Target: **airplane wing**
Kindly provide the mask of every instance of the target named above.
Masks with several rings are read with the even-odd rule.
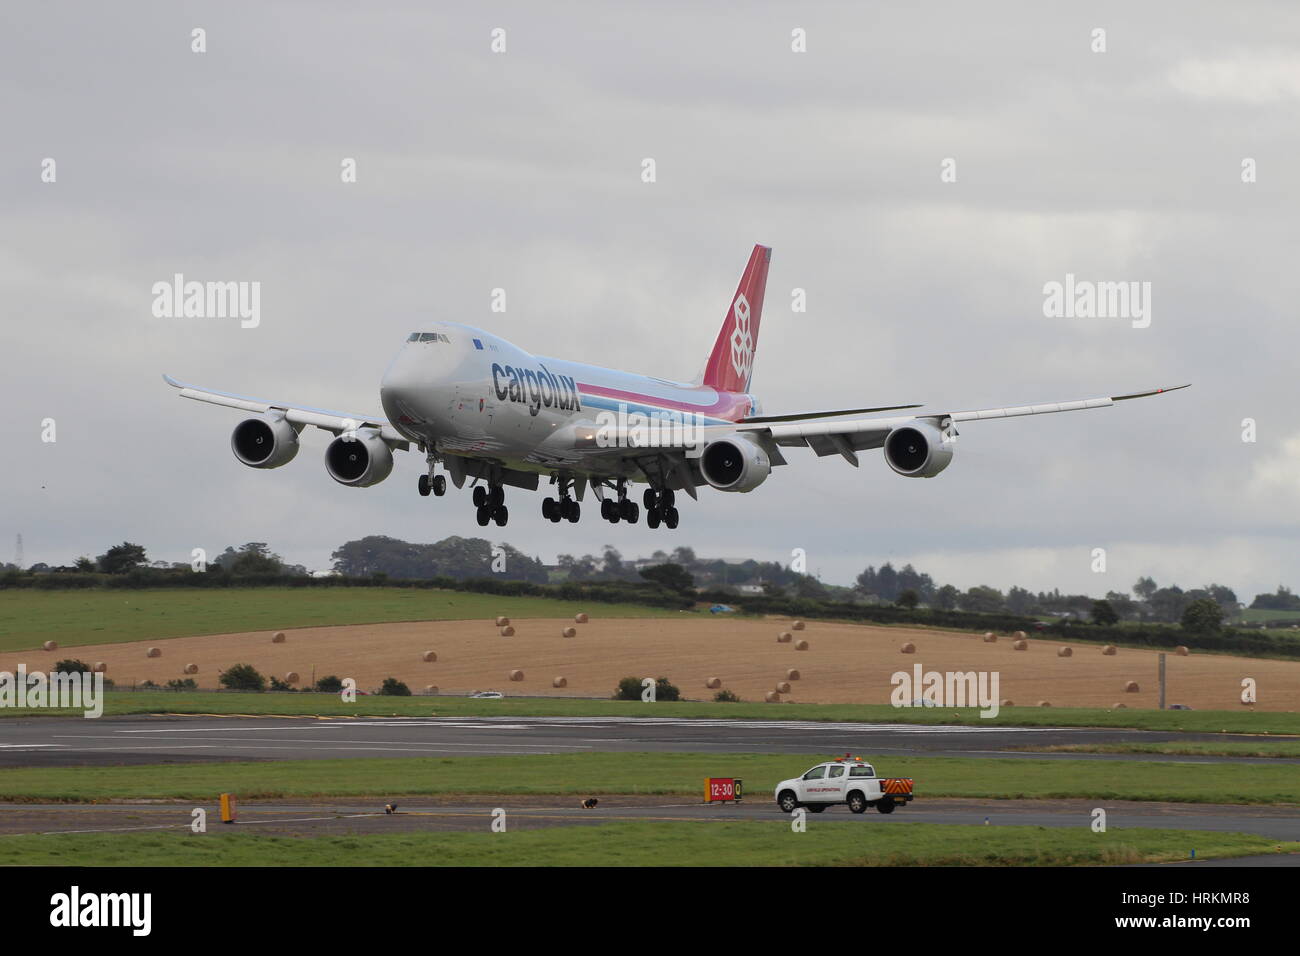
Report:
[[[871,419],[819,420],[764,424],[738,423],[736,430],[759,433],[782,446],[809,446],[820,456],[839,454],[856,466],[855,451],[881,447],[892,429],[914,420],[928,420],[944,430],[962,422],[1065,412],[1111,406],[1118,402],[1152,396],[1188,387],[1187,384],[1168,388],[1161,388],[1115,396],[1054,403],[982,409],[943,413],[927,413],[904,418]]]
[[[373,416],[352,415],[326,410],[269,401],[188,385],[164,374],[163,378],[166,383],[180,390],[181,396],[199,401],[261,414],[273,411],[283,413],[286,420],[295,425],[311,425],[339,435],[345,432],[368,428],[377,430],[381,438],[392,447],[409,450],[409,442],[385,419]]]

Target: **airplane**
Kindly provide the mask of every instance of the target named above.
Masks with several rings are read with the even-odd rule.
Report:
[[[578,522],[586,490],[598,499],[603,520],[637,524],[641,509],[630,494],[634,484],[646,484],[642,499],[649,527],[678,527],[677,491],[698,500],[698,488],[745,494],[762,485],[774,467],[788,464],[782,449],[804,445],[821,457],[838,455],[857,468],[860,452],[880,448],[887,466],[902,477],[931,478],[948,468],[960,423],[1097,408],[1179,389],[1185,385],[1075,401],[963,411],[916,412],[897,417],[859,417],[922,408],[913,404],[765,416],[750,387],[772,249],[755,244],[703,371],[691,384],[536,355],[484,330],[449,321],[430,322],[411,334],[382,377],[379,399],[387,417],[354,415],[201,388],[162,376],[182,397],[256,413],[236,426],[230,440],[235,459],[252,468],[273,469],[289,463],[299,452],[299,434],[310,425],[335,434],[325,451],[325,470],[339,484],[358,488],[377,484],[392,473],[395,450],[424,452],[428,470],[418,478],[419,495],[445,495],[448,476],[458,490],[470,481],[478,525],[507,525],[506,487],[536,491],[544,479],[555,491],[541,502],[544,520]]]

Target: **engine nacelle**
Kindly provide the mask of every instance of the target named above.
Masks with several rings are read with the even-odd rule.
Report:
[[[706,481],[716,490],[732,492],[749,492],[764,481],[771,472],[771,463],[768,455],[758,444],[747,438],[736,436],[714,440],[706,445],[699,461],[700,470]]]
[[[884,457],[890,468],[899,474],[908,477],[934,477],[947,467],[952,457],[952,443],[943,441],[943,432],[928,422],[918,421],[912,424],[896,427],[888,435],[884,444]]]
[[[231,435],[231,448],[236,458],[245,465],[257,468],[275,468],[286,464],[295,457],[299,449],[298,434],[294,427],[283,418],[251,418],[238,424]]]
[[[391,449],[380,436],[372,432],[368,434],[346,435],[334,439],[326,449],[325,462],[327,471],[332,478],[341,484],[353,487],[366,487],[384,480],[392,472],[393,460]]]

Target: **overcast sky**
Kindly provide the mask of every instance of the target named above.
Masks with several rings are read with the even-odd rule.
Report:
[[[289,560],[324,569],[338,544],[374,532],[426,543],[451,534],[481,535],[467,494],[419,498],[420,457],[401,454],[391,479],[370,489],[345,488],[328,479],[321,460],[329,435],[309,429],[297,460],[273,472],[242,467],[228,449],[240,413],[182,400],[158,376],[281,401],[376,414],[380,376],[408,333],[437,318],[479,325],[540,353],[686,380],[701,369],[753,243],[774,247],[753,384],[766,413],[920,401],[936,411],[1092,397],[1192,381],[1193,389],[1098,411],[964,425],[951,468],[932,480],[901,479],[873,452],[858,467],[797,448],[757,491],[681,502],[681,528],[543,522],[539,495],[512,491],[510,526],[490,533],[548,561],[613,544],[629,557],[686,543],[703,555],[788,560],[797,547],[826,582],[848,583],[868,564],[912,562],[944,583],[1123,592],[1140,574],[1190,587],[1217,580],[1245,597],[1300,581],[1300,419],[1297,415],[1300,278],[1300,8],[1284,4],[901,4],[479,4],[161,3],[6,4],[1,14],[0,289],[4,468],[0,470],[0,561],[23,534],[26,562],[67,563],[127,538],[166,561],[259,539]],[[242,329],[237,319],[154,318],[151,286],[177,272],[190,279],[261,282],[261,325]],[[1083,280],[1152,283],[1150,327],[1122,318],[1045,318],[1043,286],[1071,273]],[[356,158],[358,182],[340,182],[343,158]],[[807,289],[807,313],[791,311],[791,289]],[[489,311],[495,287],[507,289],[507,313]],[[1093,548],[1106,548],[1107,572],[1093,573]],[[191,52],[193,29],[206,30],[206,53]],[[656,160],[657,182],[641,182],[644,158]],[[794,29],[806,30],[806,53],[791,51]],[[490,51],[496,27],[505,29],[506,53]],[[1244,418],[1256,420],[1257,442],[1242,441]],[[1258,181],[1242,183],[1244,159],[1254,159]],[[45,418],[56,420],[56,442],[41,441]],[[56,182],[42,182],[44,159],[55,159]],[[950,157],[957,181],[940,181]]]

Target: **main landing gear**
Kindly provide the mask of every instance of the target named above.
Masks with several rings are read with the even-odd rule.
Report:
[[[601,517],[613,524],[623,520],[633,525],[638,521],[640,510],[636,503],[627,498],[627,491],[626,482],[620,478],[617,485],[617,500],[603,499],[601,506]]]
[[[440,473],[431,477],[428,475],[420,475],[418,482],[418,491],[421,496],[427,496],[432,492],[436,496],[443,496],[446,491],[446,477]]]
[[[651,528],[657,528],[661,523],[669,529],[676,529],[678,525],[679,515],[675,505],[675,493],[670,489],[664,489],[657,491],[651,487],[644,492],[643,500],[645,505],[647,525]]]
[[[499,484],[488,487],[481,485],[476,485],[473,490],[473,501],[477,510],[476,515],[477,521],[480,526],[486,526],[493,521],[500,527],[504,527],[508,520],[508,510],[504,502],[504,490]]]
[[[548,497],[542,501],[542,514],[545,519],[555,522],[566,520],[571,523],[575,523],[579,520],[581,512],[581,504],[566,494],[557,499]]]

